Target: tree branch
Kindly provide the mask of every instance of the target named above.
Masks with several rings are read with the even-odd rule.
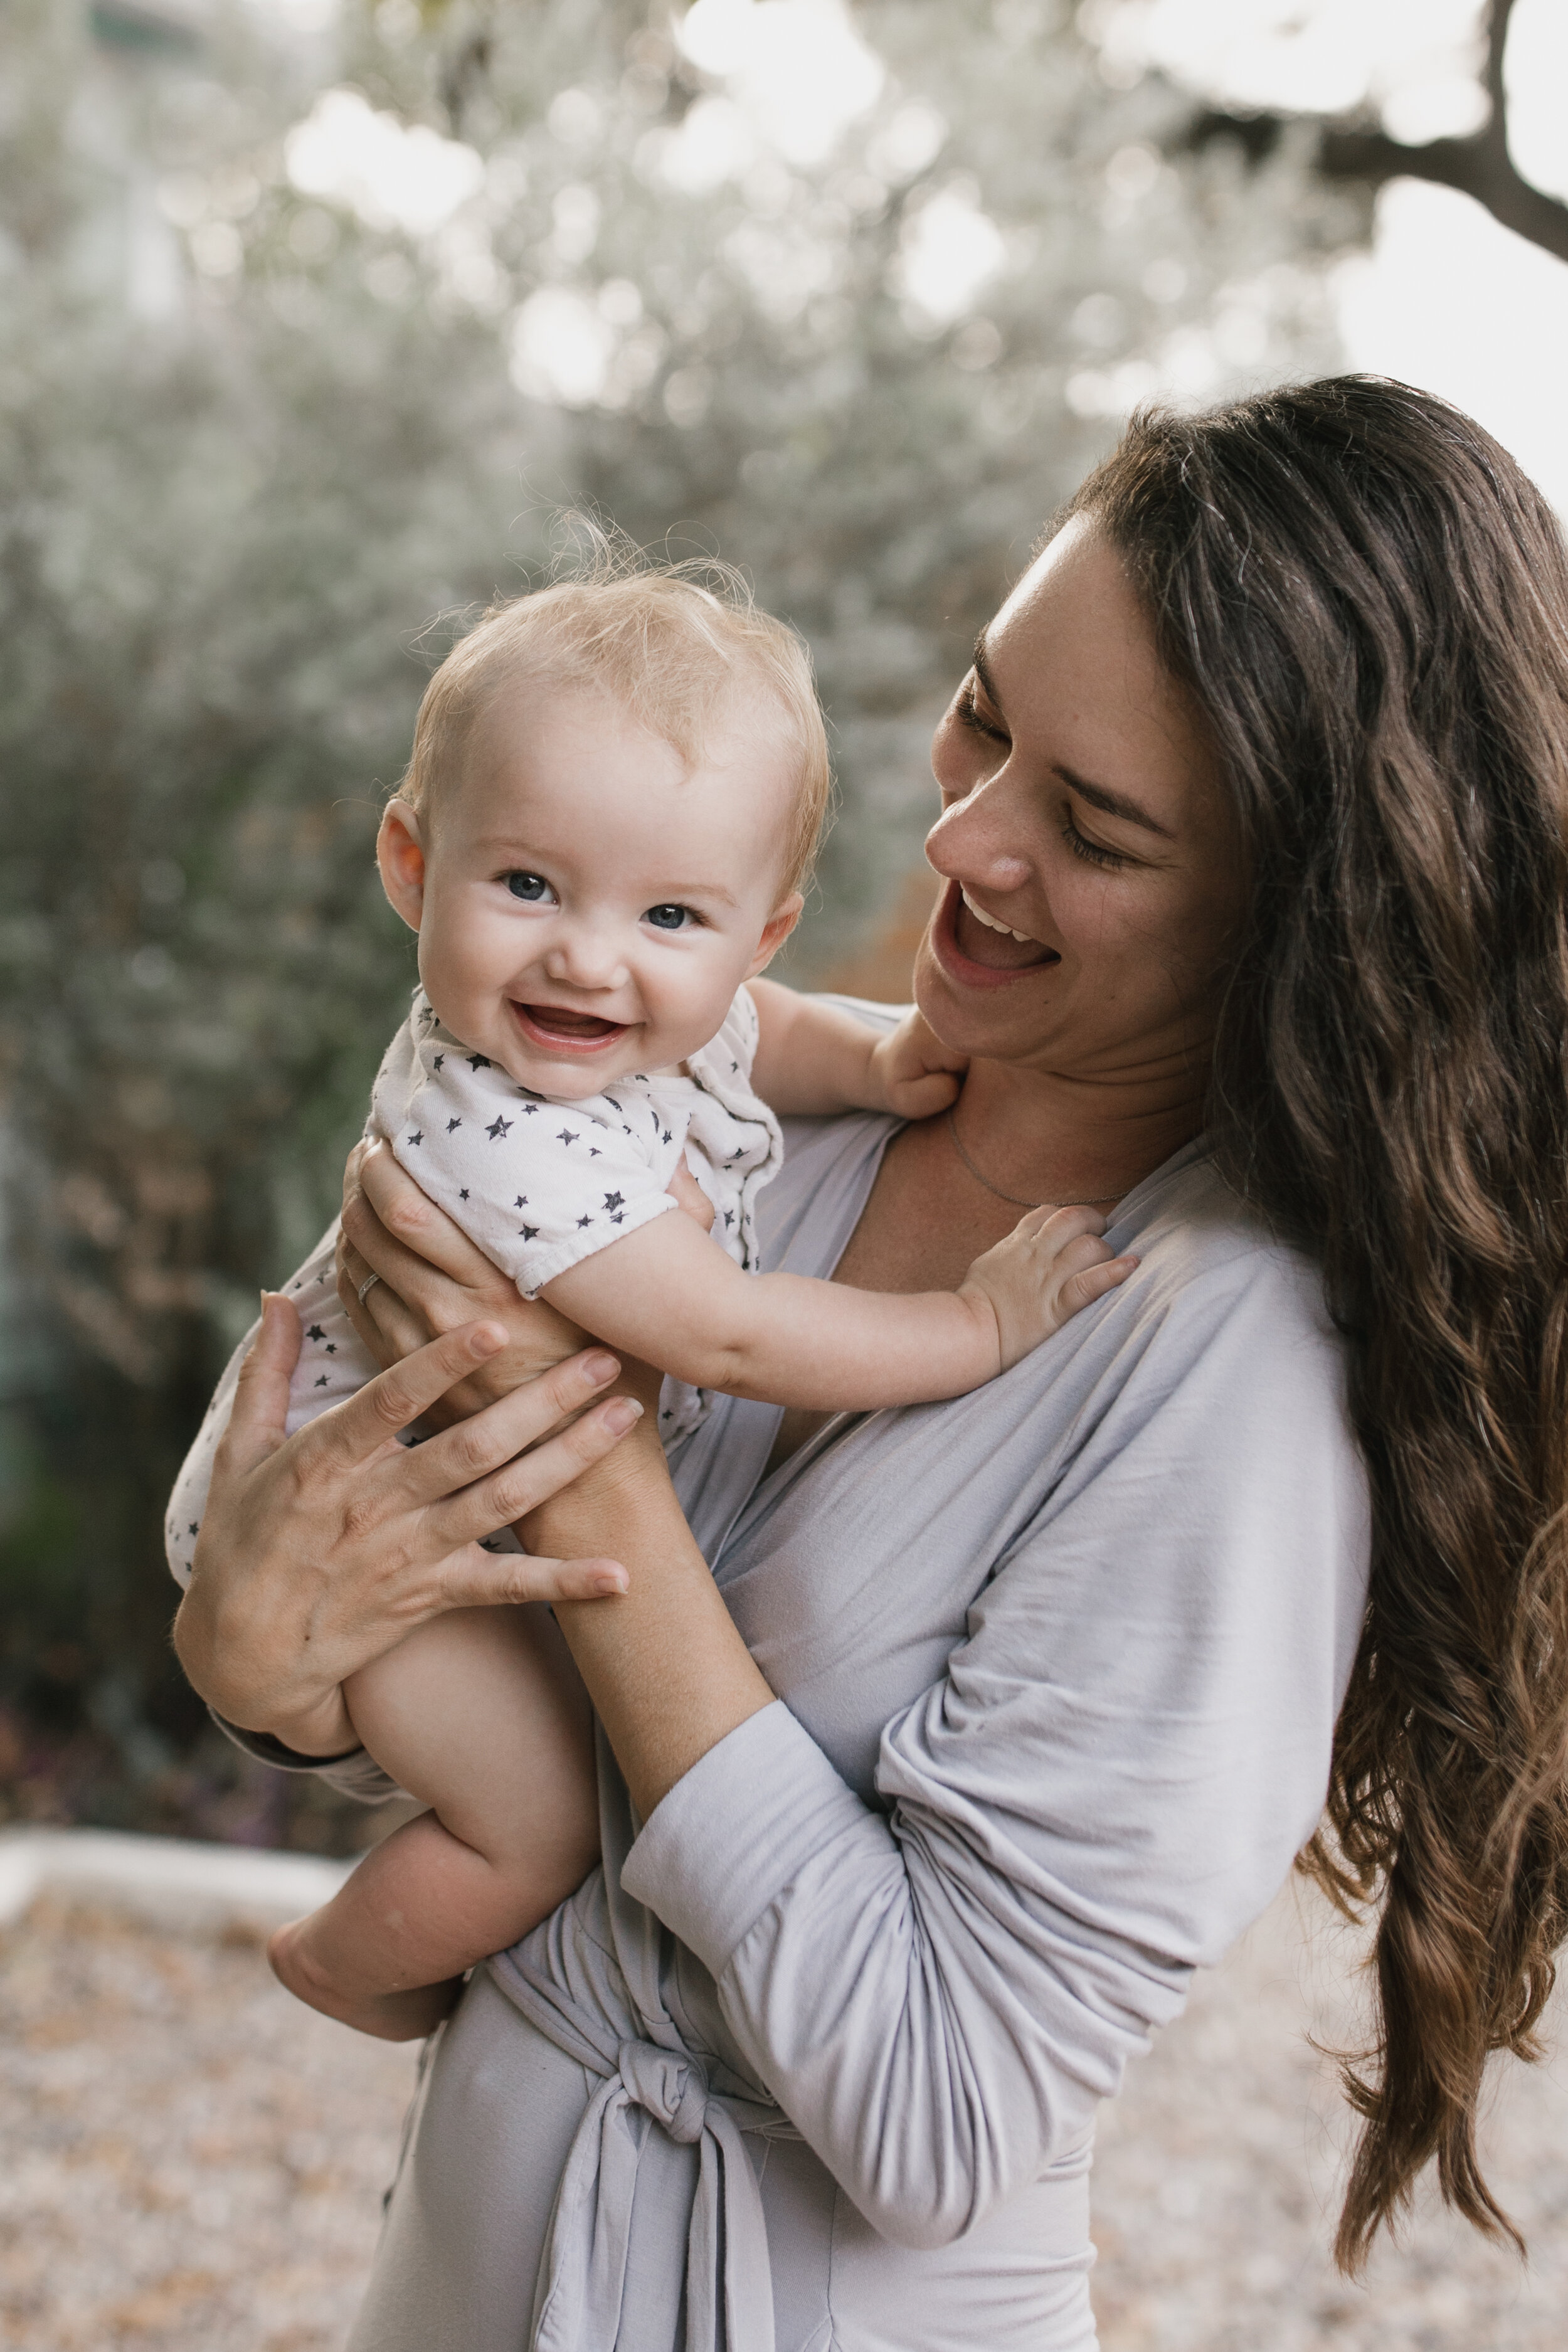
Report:
[[[1454,188],[1479,202],[1503,226],[1568,262],[1568,205],[1537,189],[1518,172],[1509,150],[1503,59],[1514,0],[1490,0],[1487,18],[1487,47],[1483,82],[1490,103],[1488,120],[1475,134],[1412,145],[1397,141],[1372,122],[1321,121],[1316,167],[1326,179],[1377,187],[1404,175]],[[1194,152],[1224,138],[1235,139],[1254,165],[1274,150],[1289,123],[1313,119],[1275,114],[1241,114],[1209,109],[1194,117],[1184,143]]]

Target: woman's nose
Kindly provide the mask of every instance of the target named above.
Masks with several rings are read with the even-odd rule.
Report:
[[[1006,810],[983,784],[947,806],[928,835],[925,845],[926,858],[938,874],[999,892],[1016,890],[1029,880],[1032,870],[1028,859],[1018,853],[1007,837]]]

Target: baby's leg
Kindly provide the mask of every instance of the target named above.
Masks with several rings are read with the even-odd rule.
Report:
[[[516,1941],[583,1881],[599,1851],[590,1709],[564,1643],[543,1607],[455,1610],[429,1622],[344,1685],[353,1721],[367,1748],[405,1790],[432,1807],[372,1851],[329,1905],[275,1935],[268,1953],[279,1979],[299,1997],[324,2012],[385,2039],[410,2039],[429,2032],[450,2006],[462,1971]]]

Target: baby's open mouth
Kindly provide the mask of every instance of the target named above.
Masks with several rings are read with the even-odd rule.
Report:
[[[513,1001],[510,1008],[521,1028],[532,1043],[552,1048],[581,1051],[600,1048],[625,1034],[627,1025],[588,1013],[552,1005],[522,1003]]]

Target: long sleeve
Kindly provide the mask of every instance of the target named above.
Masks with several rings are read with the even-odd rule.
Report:
[[[1364,1478],[1344,1419],[1342,1363],[1309,1272],[1281,1252],[1252,1252],[1213,1265],[1152,1311],[1127,1311],[1128,1334],[1087,1390],[1048,1496],[978,1596],[946,1674],[883,1731],[872,1804],[854,1791],[783,1703],[752,1717],[698,1763],[645,1824],[621,1873],[624,1890],[653,1910],[710,1970],[737,2047],[873,2227],[909,2246],[950,2243],[1021,2185],[1082,2151],[1098,2101],[1117,2090],[1127,2061],[1181,2008],[1193,1967],[1213,1962],[1266,1905],[1320,1816],[1334,1721],[1360,1630],[1368,1544]]]

